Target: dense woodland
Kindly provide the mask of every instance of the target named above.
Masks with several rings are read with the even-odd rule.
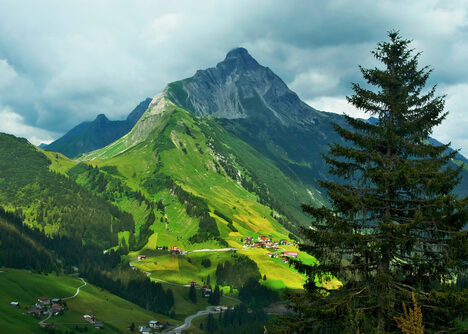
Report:
[[[107,248],[117,244],[117,235],[119,231],[133,230],[134,222],[132,216],[121,211],[115,206],[82,187],[72,180],[63,175],[54,172],[49,169],[50,160],[24,139],[19,139],[10,135],[0,134],[0,185],[0,201],[7,208],[14,208],[24,221],[28,224],[33,225],[48,233],[75,238],[81,238],[89,244],[95,244]]]
[[[200,328],[209,333],[224,334],[235,334],[242,333],[263,334],[265,324],[268,320],[268,316],[264,313],[262,309],[254,309],[253,311],[249,311],[248,307],[244,304],[240,304],[232,309],[227,310],[217,315],[210,314],[207,318],[205,322],[201,323]]]
[[[261,278],[259,270],[256,263],[252,260],[246,256],[242,256],[235,254],[231,257],[231,261],[228,260],[223,263],[218,263],[216,270],[216,276],[218,284],[224,285],[228,285],[233,287],[238,288],[242,287],[249,279],[253,279],[257,281]]]

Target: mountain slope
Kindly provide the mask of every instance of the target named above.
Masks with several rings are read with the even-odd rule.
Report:
[[[221,125],[269,158],[288,176],[301,182],[316,186],[317,179],[326,179],[330,177],[326,172],[327,169],[321,157],[321,153],[326,152],[330,142],[342,142],[341,138],[335,133],[332,122],[343,125],[344,119],[341,115],[319,111],[302,102],[296,94],[287,87],[285,83],[268,68],[257,63],[244,48],[237,48],[229,52],[224,61],[220,62],[216,67],[198,71],[193,77],[167,85],[167,96],[175,104],[181,106],[195,115],[213,115]]]
[[[118,121],[111,121],[103,114],[98,115],[94,121],[90,122],[83,122],[72,129],[63,136],[47,146],[40,147],[55,152],[59,152],[70,158],[74,157],[81,153],[89,152],[105,146],[111,143],[129,132],[141,116],[146,110],[151,100],[147,98],[138,105],[128,116],[126,120]]]
[[[119,231],[133,231],[134,222],[131,216],[122,212],[103,199],[97,197],[61,173],[66,169],[63,165],[65,160],[70,166],[75,164],[57,154],[48,153],[47,156],[25,139],[0,133],[0,205],[8,210],[15,211],[23,218],[25,223],[38,228],[45,233],[51,235],[63,235],[73,237],[104,248],[109,248],[117,243],[117,235]]]
[[[80,158],[104,171],[113,169],[112,174],[121,180],[134,191],[139,192],[151,203],[150,210],[140,213],[153,218],[153,223],[148,226],[148,220],[136,230],[138,235],[148,234],[147,243],[143,248],[150,250],[165,246],[176,246],[186,250],[227,247],[242,248],[242,241],[245,236],[271,235],[274,240],[290,239],[297,223],[304,224],[309,220],[301,211],[300,204],[305,201],[317,200],[321,196],[313,188],[309,191],[287,177],[268,159],[247,144],[224,129],[212,119],[196,117],[170,103],[154,104],[155,109],[149,108],[131,132],[117,141],[100,150],[85,155]],[[250,257],[278,281],[278,286],[300,288],[303,277],[291,271],[286,264],[269,258],[265,252],[255,252],[249,250],[241,253]],[[153,262],[161,263],[162,257],[156,257],[147,264],[132,263],[146,271],[154,271],[155,278],[168,279],[166,273],[161,271]],[[108,197],[114,204],[125,210],[120,195]],[[184,269],[192,279],[198,277],[197,268],[190,264],[191,269]],[[85,187],[91,182],[82,176],[72,176]],[[292,277],[289,281],[280,279],[286,273]],[[273,194],[283,191],[283,197],[277,199]],[[135,206],[134,212],[148,209]],[[270,187],[264,183],[270,180]]]

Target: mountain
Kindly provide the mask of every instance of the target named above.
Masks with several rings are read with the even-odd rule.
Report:
[[[318,179],[328,179],[327,168],[321,157],[321,153],[326,152],[330,142],[342,142],[341,138],[335,133],[332,122],[344,125],[344,118],[340,115],[316,110],[305,103],[275,74],[267,67],[261,65],[243,48],[237,48],[230,51],[224,60],[212,68],[197,71],[193,77],[169,84],[165,93],[170,101],[197,116],[211,115],[226,129],[272,160],[286,175],[303,183],[315,185]]]
[[[48,145],[43,145],[40,147],[49,150],[47,151],[59,152],[71,158],[83,153],[89,152],[105,146],[111,143],[129,132],[141,116],[146,110],[151,100],[152,99],[148,98],[138,104],[125,120],[119,121],[111,121],[103,114],[98,115],[94,121],[90,122],[86,121],[78,125],[57,140]]]
[[[55,233],[67,233],[91,243],[102,241],[106,248],[130,250],[127,258],[132,266],[151,273],[151,277],[185,284],[191,280],[204,281],[210,274],[214,281],[218,275],[216,268],[227,260],[242,263],[246,257],[255,263],[260,274],[268,276],[264,285],[301,289],[304,278],[278,259],[267,257],[269,250],[244,248],[243,241],[246,236],[256,239],[262,235],[277,241],[291,242],[300,237],[299,226],[307,226],[310,218],[302,212],[301,203],[311,203],[317,206],[327,204],[317,185],[317,179],[331,179],[321,155],[327,152],[329,143],[344,142],[334,131],[333,122],[344,126],[344,116],[316,110],[300,100],[279,77],[253,59],[245,49],[239,48],[230,51],[216,67],[198,71],[193,77],[169,84],[147,104],[146,111],[134,117],[135,124],[130,131],[104,147],[81,155],[73,162],[60,154],[40,150],[17,139],[6,137],[12,144],[0,158],[7,169],[7,175],[0,174],[0,181],[8,186],[0,189],[0,204],[10,209],[21,208],[27,223]],[[235,260],[231,255],[213,257],[211,267],[204,269],[196,256],[172,257],[160,249],[167,247],[177,247],[189,251],[230,247],[237,249]],[[79,137],[93,125],[110,123],[105,116],[99,116],[96,121],[76,127],[71,133]],[[315,258],[299,251],[299,259],[314,263]],[[139,254],[147,255],[148,261],[136,261]],[[62,198],[72,203],[68,209],[63,207]],[[284,250],[297,251],[295,245],[287,245]],[[69,211],[78,218],[75,224]],[[9,170],[9,160],[16,162]],[[42,179],[52,184],[48,189]],[[65,189],[72,189],[74,194],[67,194]],[[28,160],[37,162],[28,165]],[[24,197],[26,202],[17,202]]]

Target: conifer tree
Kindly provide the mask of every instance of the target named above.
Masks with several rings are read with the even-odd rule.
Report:
[[[312,226],[303,230],[305,241],[299,248],[313,255],[320,261],[315,267],[292,260],[298,271],[307,274],[306,294],[294,297],[295,319],[286,320],[277,331],[292,332],[327,332],[380,333],[397,330],[394,317],[401,317],[401,302],[410,302],[413,291],[421,304],[424,322],[430,317],[432,299],[429,293],[431,284],[450,281],[467,258],[467,233],[461,229],[467,221],[467,198],[460,199],[452,192],[459,180],[460,168],[448,164],[457,152],[447,153],[449,145],[433,146],[427,140],[434,127],[440,124],[448,114],[444,112],[444,96],[436,96],[435,86],[426,90],[425,86],[432,70],[418,65],[419,54],[409,47],[410,41],[401,38],[397,32],[389,32],[389,41],[380,42],[372,53],[384,68],[359,68],[368,85],[364,87],[356,83],[352,87],[355,94],[347,98],[350,104],[374,117],[375,121],[371,122],[346,116],[348,127],[335,126],[337,132],[349,145],[331,144],[328,155],[323,155],[331,174],[341,178],[340,182],[321,181],[320,185],[326,189],[330,205],[317,208],[310,205],[303,205],[303,210],[312,216]],[[316,278],[326,278],[331,274],[343,282],[340,289],[327,289],[328,285],[316,286]]]
[[[197,298],[195,286],[193,285],[191,285],[189,291],[189,299],[194,303],[198,302],[197,301]]]

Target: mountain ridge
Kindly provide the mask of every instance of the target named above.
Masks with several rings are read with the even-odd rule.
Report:
[[[109,120],[105,114],[99,114],[94,121],[86,121],[81,123],[73,128],[64,135],[48,145],[43,145],[40,147],[47,150],[61,153],[70,158],[72,158],[80,154],[96,150],[109,144],[121,137],[130,131],[146,110],[152,99],[146,98],[135,107],[130,113],[125,120],[121,120],[113,121]]]

